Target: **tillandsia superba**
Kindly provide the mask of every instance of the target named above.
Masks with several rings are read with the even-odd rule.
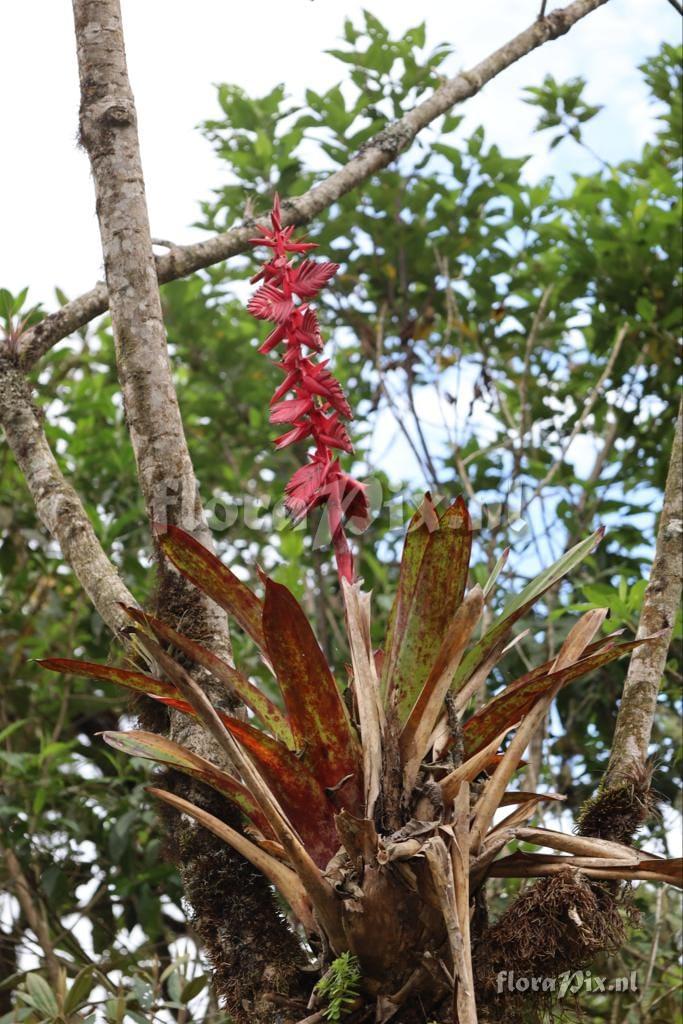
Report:
[[[200,719],[225,754],[232,769],[225,770],[164,737],[146,731],[106,732],[103,737],[112,747],[185,773],[216,789],[240,809],[244,826],[241,832],[186,800],[155,786],[149,792],[218,835],[264,874],[289,908],[291,926],[301,938],[302,952],[323,976],[332,959],[349,953],[361,972],[355,1009],[379,1022],[412,1019],[409,1006],[417,1004],[433,1018],[476,1024],[477,1003],[472,954],[475,906],[489,877],[579,878],[581,884],[643,879],[681,884],[681,864],[613,841],[529,826],[541,802],[562,800],[559,795],[509,788],[528,745],[560,689],[649,641],[600,634],[608,611],[594,608],[576,620],[557,656],[512,681],[473,713],[467,711],[504,655],[519,641],[514,625],[601,541],[601,529],[579,543],[506,602],[497,618],[482,626],[482,611],[508,553],[504,553],[485,587],[468,585],[474,529],[462,497],[441,510],[427,494],[408,525],[395,598],[381,651],[371,645],[371,596],[357,579],[344,521],[368,519],[364,487],[343,470],[334,451],[352,450],[343,420],[352,414],[340,386],[325,364],[304,353],[322,351],[318,320],[308,301],[336,271],[336,264],[289,260],[312,248],[282,228],[277,198],[269,231],[254,243],[269,246],[273,256],[256,278],[264,281],[248,305],[253,314],[276,325],[260,349],[266,353],[282,343],[284,380],[273,398],[271,420],[291,425],[277,446],[311,439],[314,447],[287,487],[287,505],[297,519],[319,506],[327,513],[343,598],[351,667],[347,702],[303,611],[288,589],[261,573],[262,594],[257,595],[214,555],[176,525],[158,529],[158,543],[178,571],[227,611],[233,623],[252,640],[278,686],[275,700],[236,667],[158,618],[138,608],[129,608],[138,664],[123,668],[57,658],[41,661],[45,668],[117,683]],[[178,657],[212,674],[228,695],[248,708],[244,717],[213,706]],[[520,842],[552,853],[520,852]]]

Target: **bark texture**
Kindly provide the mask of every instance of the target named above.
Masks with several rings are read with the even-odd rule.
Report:
[[[128,81],[119,4],[110,0],[73,0],[81,91],[80,138],[91,164],[120,383],[143,496],[151,519],[163,522],[167,518],[196,532],[201,542],[211,544],[211,537],[203,521],[196,483],[171,373],[149,226],[133,96]]]
[[[384,168],[411,145],[418,133],[454,106],[479,92],[489,81],[530,52],[547,42],[561,37],[583,18],[604,4],[608,0],[576,0],[534,23],[473,67],[444,82],[432,95],[374,137],[344,166],[304,194],[283,204],[283,224],[305,224],[340,198]],[[98,284],[93,289],[74,300],[25,333],[20,348],[20,363],[27,369],[57,342],[107,310],[109,299],[106,285]],[[160,284],[177,279],[222,261],[248,249],[247,239],[254,235],[254,221],[191,245],[178,246],[156,260],[156,271]],[[122,89],[121,103],[115,103],[109,115],[101,97],[92,101],[97,105],[94,114],[111,120],[133,118],[130,134],[135,137],[134,111],[129,89]],[[104,4],[78,2],[76,8],[108,7]],[[151,248],[146,273],[153,276],[154,266]]]
[[[677,611],[681,598],[683,575],[683,402],[679,408],[656,543],[656,551],[649,582],[645,593],[637,636],[642,637],[661,631],[661,636],[655,641],[637,648],[632,654],[617,719],[611,757],[603,788],[609,789],[642,774],[647,758],[659,690],[665,667]]]
[[[212,537],[205,523],[171,372],[149,225],[133,95],[128,78],[119,0],[73,0],[81,95],[80,140],[89,157],[92,170],[119,380],[141,488],[150,521],[180,525],[212,549]],[[271,1020],[269,1007],[262,1013],[255,1000],[274,986],[287,990],[297,977],[297,945],[275,910],[269,887],[248,863],[196,825],[174,822],[170,838],[193,909],[194,922],[215,967],[217,981],[236,1020]],[[231,654],[225,613],[161,559],[157,602],[160,615],[175,625],[182,619],[185,631],[225,657]],[[194,751],[221,761],[220,753],[209,749],[205,729],[195,719],[173,712],[167,722],[166,713],[142,707],[143,724],[162,730]],[[181,777],[169,779],[177,793],[205,806],[209,798],[202,787]],[[221,878],[222,899],[217,899],[214,878]],[[238,827],[237,816],[221,809],[232,825]],[[212,868],[212,886],[207,886],[209,863]],[[225,694],[208,693],[215,701]]]

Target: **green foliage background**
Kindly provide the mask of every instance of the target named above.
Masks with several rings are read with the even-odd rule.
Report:
[[[628,160],[610,167],[596,155],[594,173],[527,183],[523,159],[508,157],[479,129],[465,136],[458,116],[448,115],[391,169],[334,205],[309,229],[312,238],[343,267],[320,307],[336,369],[355,405],[356,470],[377,479],[384,503],[360,546],[361,573],[373,591],[379,628],[391,602],[401,529],[424,485],[446,497],[471,489],[482,503],[474,576],[483,581],[508,543],[514,550],[503,576],[508,593],[602,520],[608,537],[580,574],[547,601],[545,631],[531,635],[502,668],[508,677],[558,648],[572,611],[608,603],[611,629],[637,626],[676,413],[681,304],[680,279],[681,92],[679,50],[666,44],[642,69],[660,117],[657,138]],[[0,508],[0,836],[12,848],[48,911],[55,946],[66,967],[69,994],[53,992],[33,969],[35,941],[11,896],[0,897],[0,1021],[223,1020],[206,989],[175,872],[165,859],[145,788],[150,766],[115,754],[96,737],[131,712],[114,688],[48,677],[30,662],[49,653],[96,659],[116,657],[104,628],[41,526],[6,445],[2,445]],[[273,452],[267,408],[278,373],[256,350],[259,330],[243,307],[253,260],[245,256],[163,288],[164,307],[181,406],[198,477],[224,557],[253,577],[258,561],[303,597],[327,653],[341,666],[344,659],[339,600],[326,549],[313,546],[312,531],[291,531],[276,508],[298,454]],[[214,232],[268,208],[276,186],[284,198],[307,190],[437,83],[449,46],[427,50],[424,24],[395,39],[367,13],[363,24],[346,23],[338,57],[342,84],[292,99],[283,85],[257,98],[228,83],[218,87],[219,115],[201,127],[223,163],[223,185],[201,203],[201,226]],[[120,399],[107,319],[54,348],[35,373],[49,439],[130,589],[143,603],[154,584],[150,546]],[[566,793],[572,811],[593,791],[606,763],[625,666],[619,662],[563,693],[550,725],[540,769],[541,783]],[[636,898],[644,917],[611,974],[637,970],[646,990],[618,1007],[596,995],[582,997],[582,1008],[596,1021],[658,1022],[674,1020],[679,928],[674,898],[641,885]],[[583,128],[599,111],[585,102],[583,80],[561,83],[550,78],[526,91],[548,147],[584,146]],[[680,623],[664,683],[654,738],[658,789],[667,804],[676,801],[677,704],[681,676]],[[0,291],[0,312],[9,339],[21,318],[39,319],[26,296]],[[413,466],[387,452],[378,460],[378,438],[395,435],[412,448]],[[581,458],[567,458],[566,444],[592,395],[595,401],[578,430]],[[624,324],[628,331],[599,392],[594,394]],[[655,822],[650,840],[665,847],[668,830]],[[501,907],[513,893],[500,883]]]

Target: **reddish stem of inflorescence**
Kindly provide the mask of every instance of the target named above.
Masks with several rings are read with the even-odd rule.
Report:
[[[265,246],[272,250],[272,257],[251,280],[263,282],[248,304],[249,311],[256,318],[274,323],[274,328],[258,350],[265,355],[281,344],[285,349],[278,365],[285,377],[271,399],[270,421],[290,427],[274,442],[278,449],[307,439],[311,446],[306,463],[295,472],[286,486],[286,507],[295,520],[300,520],[316,507],[325,505],[339,576],[350,581],[354,578],[353,558],[344,527],[345,521],[352,519],[360,525],[367,523],[368,506],[365,487],[342,469],[336,451],[352,453],[353,449],[343,420],[351,418],[352,414],[341,385],[328,368],[328,360],[318,358],[323,348],[318,318],[310,302],[339,269],[334,262],[297,259],[318,246],[314,243],[292,239],[294,227],[282,227],[280,201],[276,194],[271,214],[271,230],[258,225],[263,237],[249,240],[254,245]]]

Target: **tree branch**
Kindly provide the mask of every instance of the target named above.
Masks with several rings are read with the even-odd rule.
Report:
[[[683,574],[683,400],[679,410],[665,488],[662,510],[657,535],[655,556],[648,585],[644,597],[637,637],[643,637],[662,630],[662,634],[657,640],[637,648],[631,657],[617,718],[611,756],[604,785],[608,788],[641,771],[646,762],[659,691],[681,596]]]
[[[205,523],[172,377],[150,232],[137,129],[137,115],[128,78],[119,0],[73,0],[73,5],[81,91],[80,140],[89,157],[93,178],[117,363],[127,423],[136,460],[140,486],[150,520],[182,524],[211,548],[212,537]],[[225,615],[211,602],[204,601],[205,624],[217,635],[227,635]]]
[[[530,426],[531,412],[528,405],[528,385],[532,352],[537,343],[541,329],[545,321],[549,303],[553,290],[553,284],[546,286],[542,294],[527,337],[525,347],[523,370],[519,385],[520,424],[519,439],[520,449],[523,445]]]
[[[418,133],[457,104],[475,95],[492,79],[534,49],[565,34],[580,20],[604,4],[608,0],[576,0],[565,7],[554,11],[534,23],[473,67],[444,82],[432,95],[374,137],[344,166],[302,195],[283,204],[283,224],[305,224],[376,173],[386,167],[411,145]],[[108,304],[107,287],[100,284],[47,317],[23,335],[19,355],[22,367],[29,368],[55,344],[107,310]],[[254,221],[194,244],[176,247],[156,260],[156,270],[159,282],[163,284],[223,261],[246,250],[248,238],[254,235]],[[79,0],[78,7],[90,6]]]
[[[33,403],[29,386],[22,372],[6,358],[0,358],[0,424],[4,429],[6,439],[25,478],[39,517],[48,531],[59,543],[63,556],[88,594],[101,617],[115,633],[130,623],[117,602],[137,604],[103,550],[78,495],[62,474],[45,436],[40,420],[40,414]]]
[[[16,856],[11,849],[5,849],[4,854],[5,865],[17,899],[29,926],[35,934],[39,944],[44,953],[46,970],[52,987],[56,989],[60,986],[60,966],[51,940],[48,926],[42,909],[36,901],[30,884],[24,873]]]

